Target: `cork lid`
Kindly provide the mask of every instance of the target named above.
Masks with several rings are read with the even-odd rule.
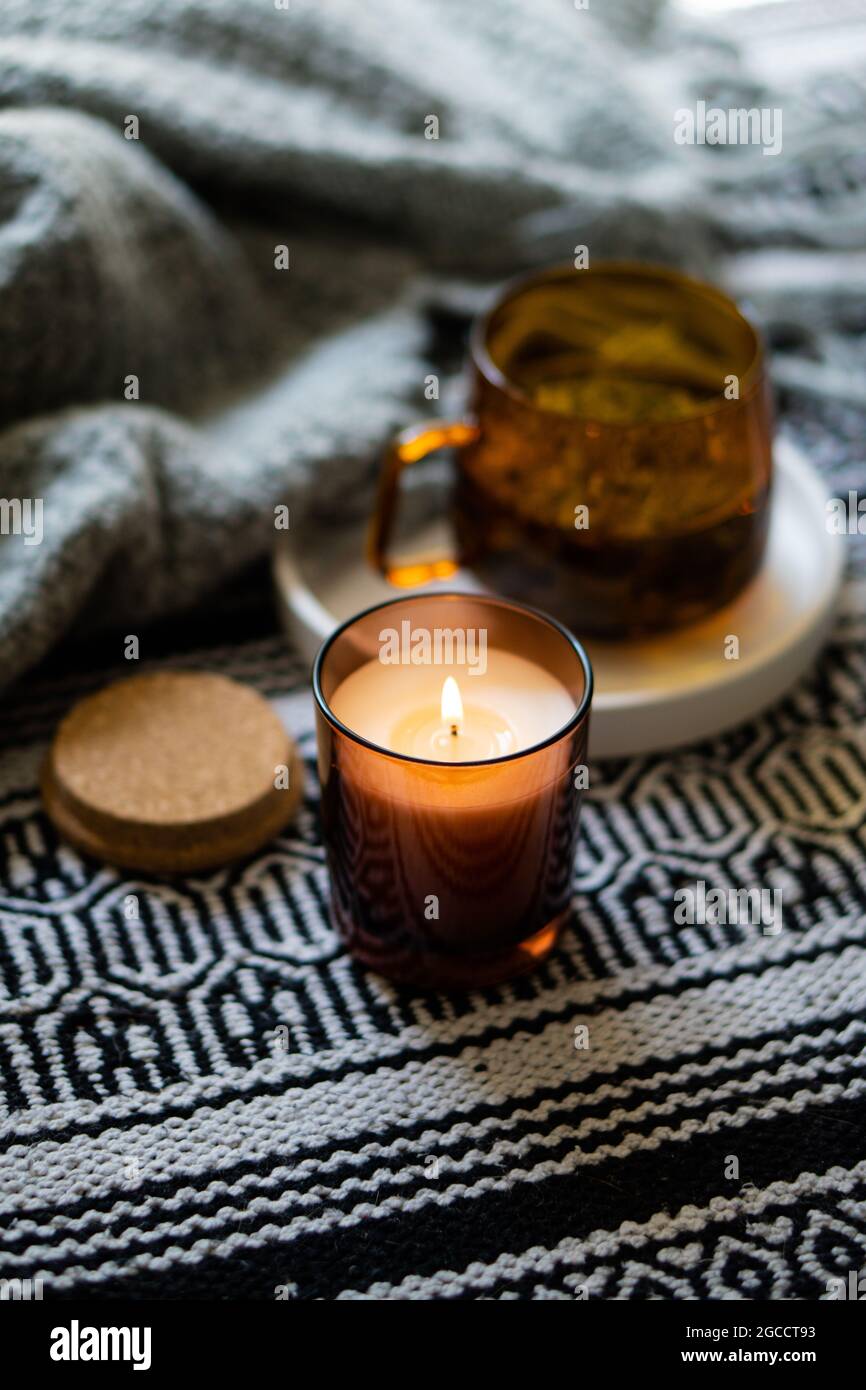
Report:
[[[222,676],[204,673],[168,672],[137,676],[113,684],[78,703],[60,724],[43,770],[42,787],[46,810],[62,834],[81,850],[121,866],[168,874],[212,867],[253,852],[281,829],[296,809],[301,789],[301,764],[291,739],[267,701],[253,689]]]

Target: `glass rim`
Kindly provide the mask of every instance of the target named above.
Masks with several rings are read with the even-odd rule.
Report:
[[[753,349],[751,358],[740,378],[741,395],[759,385],[764,374],[765,355],[760,334],[731,297],[717,287],[671,267],[649,262],[610,260],[580,271],[569,262],[558,262],[543,269],[520,274],[508,280],[500,287],[495,301],[487,311],[475,318],[470,332],[469,353],[475,368],[487,383],[507,396],[541,415],[577,425],[593,425],[601,430],[614,431],[641,430],[645,431],[670,430],[710,416],[726,408],[730,403],[720,389],[718,397],[712,396],[706,404],[674,420],[610,421],[579,413],[557,411],[538,405],[522,387],[496,364],[488,348],[489,333],[494,316],[523,293],[546,282],[586,276],[626,273],[645,280],[657,279],[676,283],[698,296],[715,301],[717,306],[740,322],[750,337]]]
[[[496,767],[531,756],[559,742],[577,729],[590,711],[594,681],[592,667],[584,646],[565,625],[540,609],[496,595],[478,594],[456,590],[430,593],[418,593],[386,600],[369,606],[343,621],[323,642],[313,664],[312,685],[315,702],[324,717],[333,729],[375,753],[402,763],[439,769]],[[416,599],[441,599],[470,600],[520,612],[552,628],[562,636],[578,657],[584,675],[584,690],[575,712],[564,725],[546,738],[524,749],[494,758],[447,762],[401,753],[373,742],[346,725],[334,714],[324,695],[321,684],[322,671],[329,652],[339,637],[358,622],[375,612]]]

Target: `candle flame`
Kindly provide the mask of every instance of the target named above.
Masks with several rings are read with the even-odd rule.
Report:
[[[441,703],[441,715],[443,722],[450,726],[452,733],[457,733],[462,722],[464,714],[462,701],[458,685],[455,679],[449,675],[444,682],[442,690]]]

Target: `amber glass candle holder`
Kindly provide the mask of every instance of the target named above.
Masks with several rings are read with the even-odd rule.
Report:
[[[731,300],[717,289],[668,269],[612,262],[584,270],[560,266],[513,282],[472,332],[470,397],[464,418],[412,426],[397,436],[386,454],[369,539],[369,561],[396,586],[414,587],[468,566],[490,590],[534,602],[583,633],[619,639],[694,622],[733,599],[758,571],[766,545],[772,467],[770,402],[761,345],[756,331]],[[402,471],[444,446],[455,450],[454,553],[402,561],[391,551]]]
[[[467,594],[440,593],[402,598],[366,611],[340,627],[321,648],[314,669],[322,825],[330,878],[332,921],[348,947],[363,964],[394,980],[419,986],[472,988],[490,985],[531,969],[550,953],[568,916],[582,788],[586,785],[586,748],[592,688],[591,666],[581,644],[555,620],[508,600]],[[484,634],[486,670],[447,660],[423,670],[425,654],[407,645],[391,664],[383,664],[383,634],[446,634],[446,643],[466,632]],[[465,699],[465,724],[437,729],[438,712],[413,711],[419,679],[435,687],[454,674]],[[409,754],[387,746],[390,720],[395,730],[418,727]],[[362,714],[349,715],[348,680],[356,674],[367,692]],[[471,754],[501,745],[505,753],[462,761],[461,738]]]

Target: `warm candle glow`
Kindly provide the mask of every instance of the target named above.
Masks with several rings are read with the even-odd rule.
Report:
[[[380,748],[413,757],[446,763],[479,761],[504,757],[539,743],[564,726],[575,711],[574,699],[562,684],[537,664],[498,648],[488,648],[485,676],[458,681],[433,665],[384,665],[376,658],[361,665],[338,686],[332,697],[332,708],[339,719]]]
[[[481,988],[531,968],[549,954],[571,913],[574,851],[586,750],[591,674],[580,648],[564,629],[516,603],[479,594],[416,595],[368,610],[339,629],[322,648],[314,672],[323,826],[327,847],[333,920],[344,941],[366,966],[410,985]]]
[[[464,716],[463,704],[458,685],[454,677],[448,676],[443,684],[441,699],[441,715],[443,723],[449,725],[452,735],[456,736],[462,724]]]

